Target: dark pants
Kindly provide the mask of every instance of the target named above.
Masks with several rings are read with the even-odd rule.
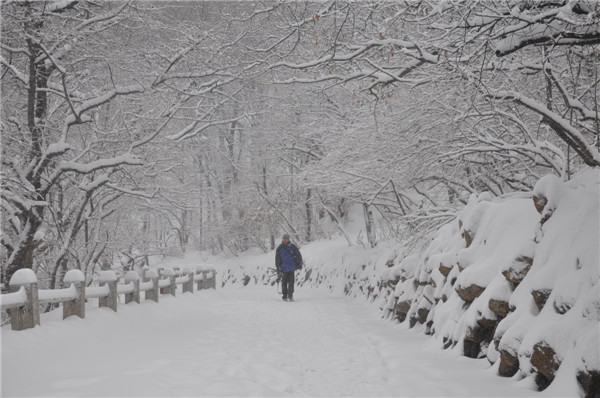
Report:
[[[287,298],[292,297],[294,292],[295,274],[294,272],[283,272],[282,281],[282,290],[283,298]]]

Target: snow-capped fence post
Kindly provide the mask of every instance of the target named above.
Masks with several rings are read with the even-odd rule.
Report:
[[[9,283],[9,293],[0,295],[0,308],[8,310],[11,318],[11,325],[13,330],[24,330],[40,324],[39,302],[63,303],[63,319],[73,315],[85,318],[85,299],[99,298],[99,307],[108,307],[116,312],[119,292],[125,295],[126,304],[133,301],[140,303],[140,293],[144,291],[146,300],[158,301],[161,289],[165,289],[167,294],[175,295],[178,283],[182,285],[184,292],[194,292],[194,282],[197,283],[198,290],[216,288],[216,269],[203,270],[199,266],[194,270],[190,268],[182,268],[179,278],[173,269],[167,269],[164,273],[166,278],[160,279],[155,269],[143,268],[142,279],[134,270],[125,274],[125,284],[118,284],[117,275],[112,271],[101,271],[99,279],[100,286],[86,287],[86,277],[80,270],[71,270],[65,274],[63,281],[63,289],[38,290],[37,279],[34,272],[30,269],[23,269],[16,271]]]
[[[63,283],[64,287],[69,287],[72,283],[75,288],[77,296],[74,300],[63,302],[63,319],[73,315],[77,316],[81,318],[85,318],[85,296],[86,280],[85,276],[81,270],[72,269],[66,273],[63,279]]]
[[[16,271],[11,278],[9,284],[9,292],[13,293],[18,291],[23,287],[28,301],[22,306],[10,309],[11,325],[12,330],[22,330],[35,327],[35,325],[40,325],[39,304],[37,278],[33,270],[27,268],[23,268]]]
[[[101,285],[107,285],[109,289],[109,293],[108,296],[99,298],[99,307],[108,307],[117,313],[117,307],[118,295],[117,284],[118,282],[116,274],[112,271],[101,271],[99,282],[100,280]]]
[[[146,269],[144,272],[144,282],[151,281],[152,283],[152,288],[145,291],[145,300],[150,300],[155,301],[157,304],[159,300],[159,287],[158,278],[159,276],[156,270],[150,269]]]
[[[188,277],[188,281],[182,284],[182,287],[183,293],[189,292],[192,293],[194,292],[193,284],[194,282],[194,272],[189,268],[184,268],[183,271]]]
[[[140,302],[140,279],[139,274],[135,271],[128,271],[125,275],[125,283],[133,283],[134,289],[132,293],[127,293],[125,296],[125,302],[126,304],[134,301],[139,304]]]

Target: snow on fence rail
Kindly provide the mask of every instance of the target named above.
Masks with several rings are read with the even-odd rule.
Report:
[[[107,307],[117,312],[118,295],[125,294],[125,304],[133,301],[140,303],[141,292],[144,292],[145,300],[159,301],[160,294],[169,294],[175,296],[177,291],[177,285],[182,285],[183,293],[189,292],[194,293],[194,283],[198,290],[216,288],[216,271],[212,269],[204,269],[199,267],[194,270],[186,267],[181,270],[169,269],[143,269],[143,278],[135,271],[128,271],[124,277],[124,283],[119,283],[117,276],[113,271],[101,271],[99,279],[100,286],[94,286],[86,287],[85,275],[79,270],[71,270],[66,273],[63,281],[64,289],[38,290],[36,274],[30,269],[19,269],[12,277],[9,283],[9,293],[0,295],[0,309],[8,310],[11,320],[11,326],[13,330],[21,330],[40,325],[39,302],[54,303],[63,303],[63,319],[73,315],[85,318],[85,299],[98,298],[100,307]]]

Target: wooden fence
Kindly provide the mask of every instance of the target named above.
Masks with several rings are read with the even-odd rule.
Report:
[[[86,286],[86,278],[81,270],[70,270],[65,275],[62,289],[38,290],[37,278],[32,269],[19,269],[12,277],[9,283],[9,293],[0,295],[0,306],[2,310],[8,310],[11,320],[11,326],[13,330],[20,330],[32,328],[36,325],[40,325],[40,303],[63,303],[63,319],[73,315],[85,318],[85,304],[87,299],[98,298],[100,307],[107,307],[116,312],[119,295],[124,295],[125,303],[135,302],[139,303],[142,291],[146,300],[159,301],[160,294],[176,295],[178,285],[182,285],[183,293],[189,292],[193,293],[195,284],[197,290],[216,288],[216,270],[199,268],[167,269],[160,268],[157,270],[146,268],[142,270],[142,277],[135,271],[130,271],[125,274],[122,283],[113,271],[101,271],[99,278],[99,286]]]

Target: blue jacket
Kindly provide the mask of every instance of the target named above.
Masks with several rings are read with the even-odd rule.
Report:
[[[280,244],[276,251],[276,265],[277,269],[283,272],[293,272],[297,270],[302,268],[303,261],[300,253],[297,247],[290,243],[287,245]]]

